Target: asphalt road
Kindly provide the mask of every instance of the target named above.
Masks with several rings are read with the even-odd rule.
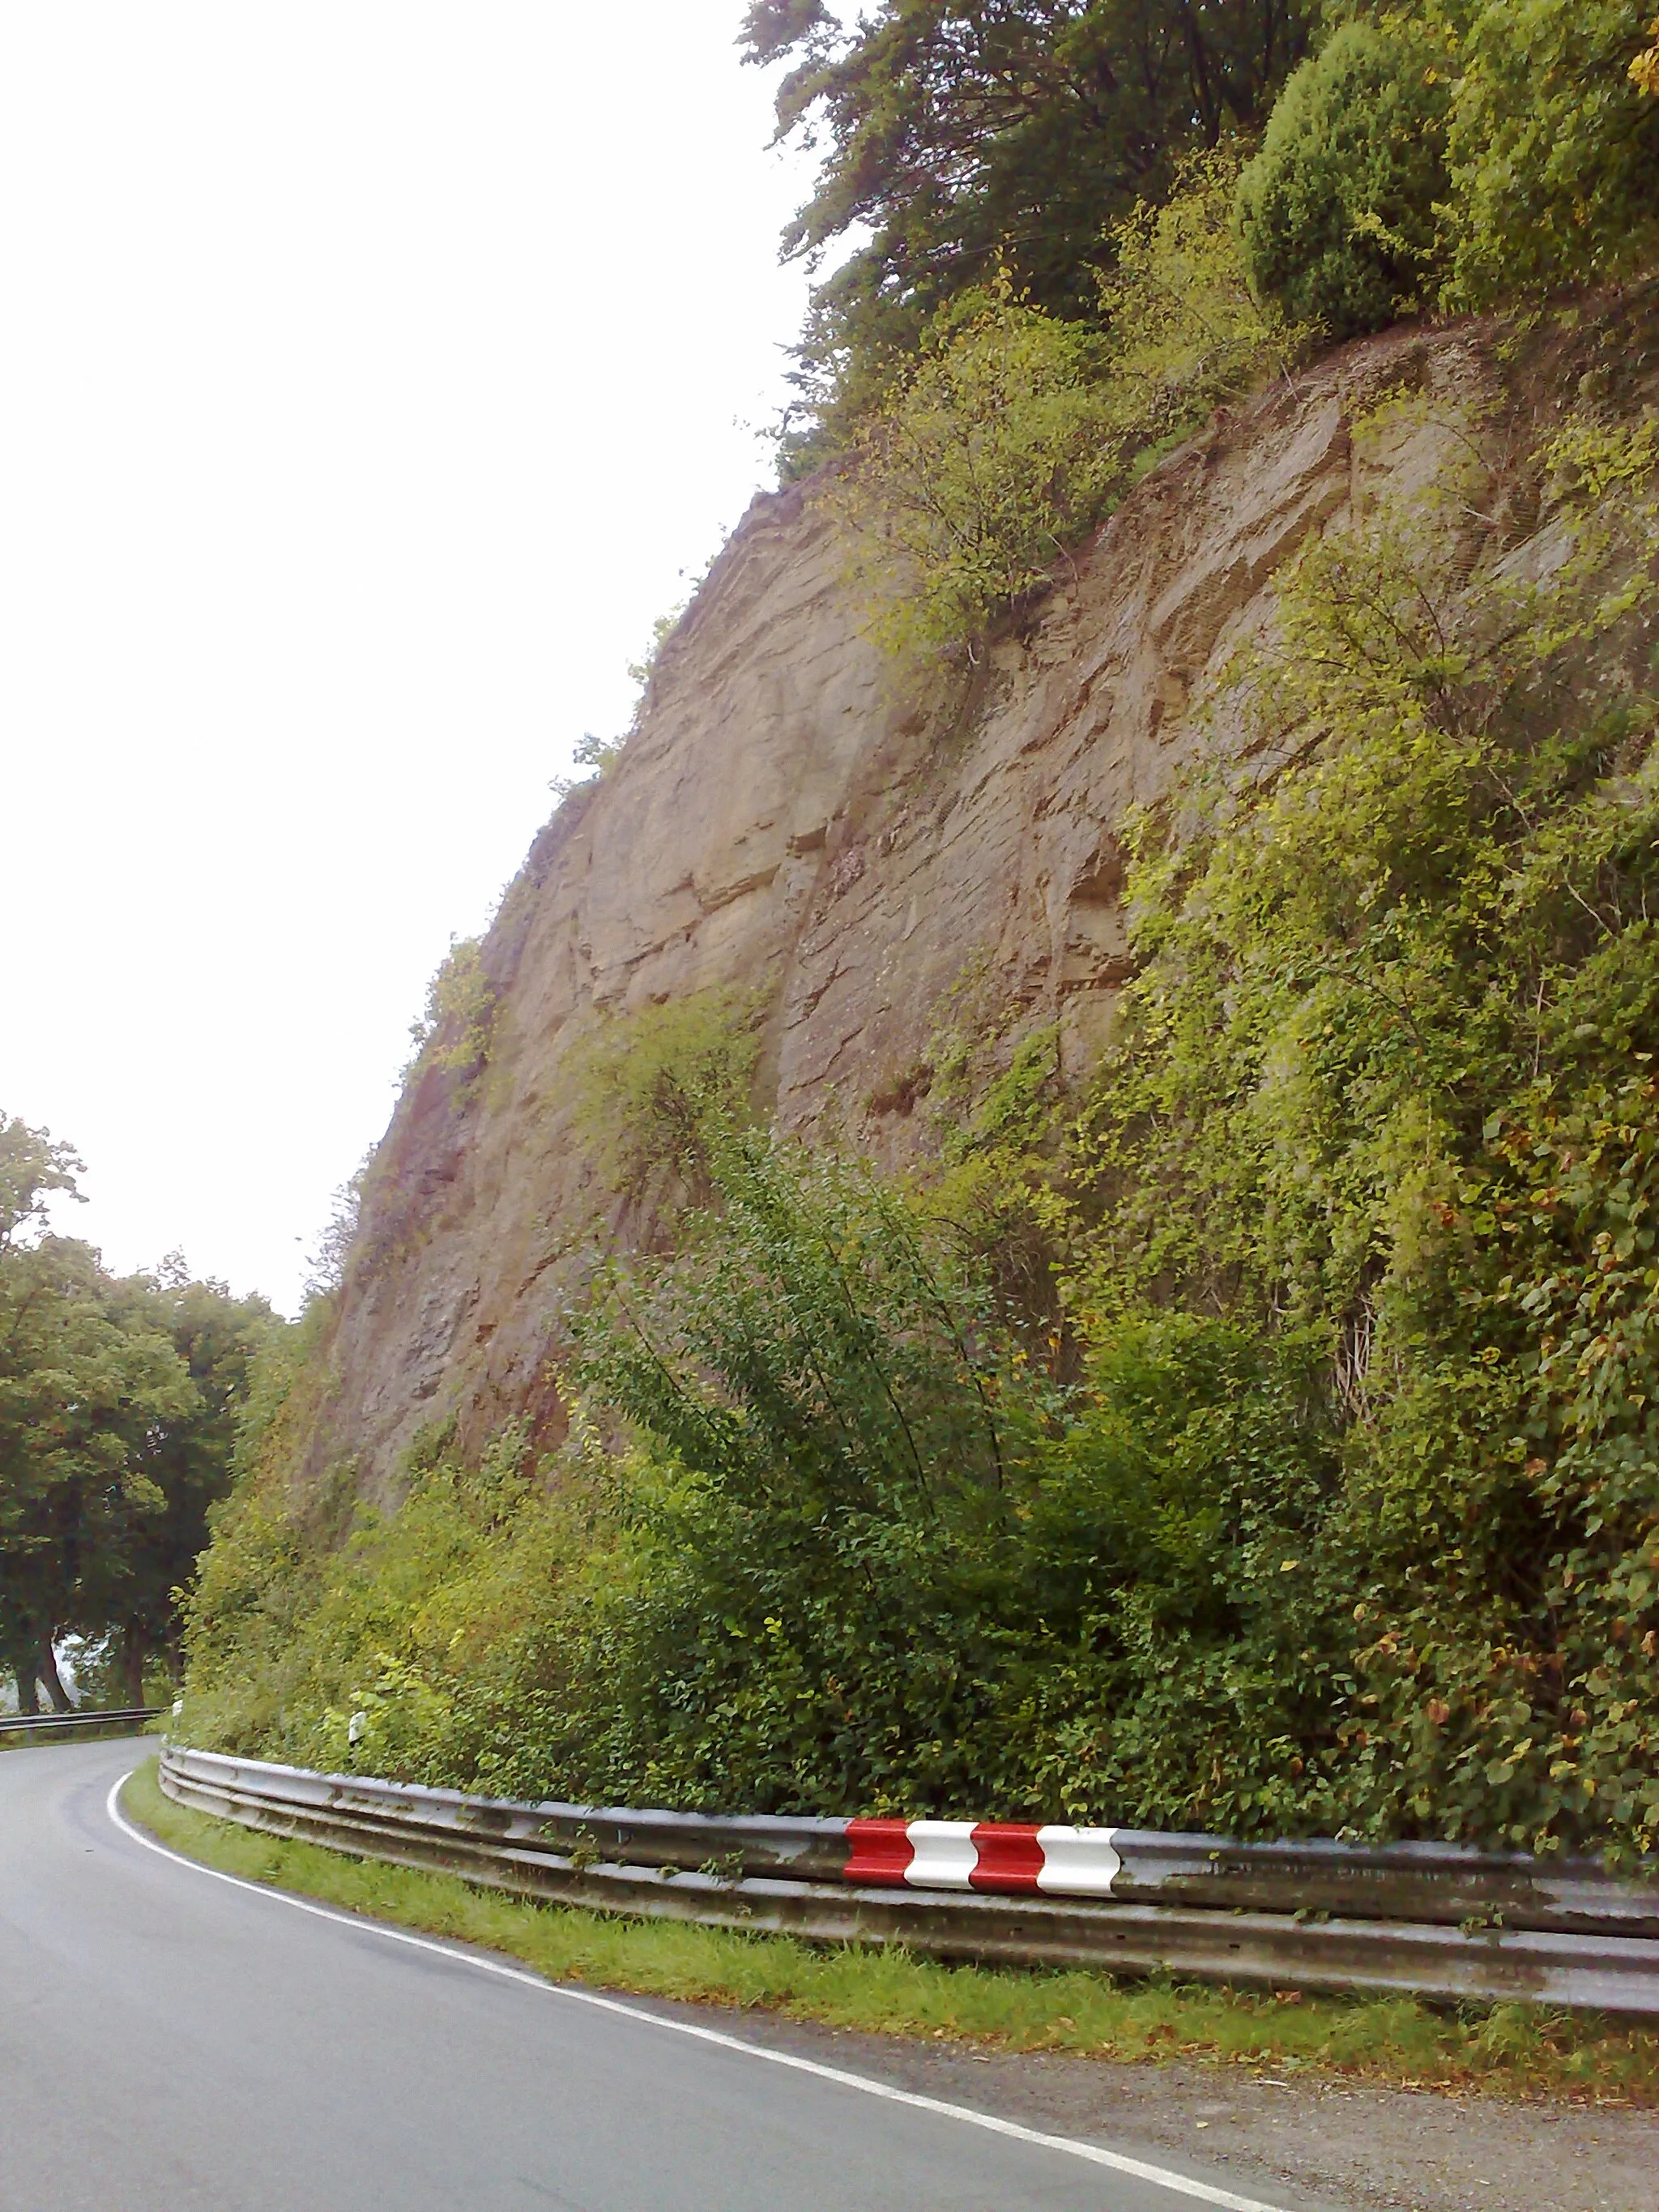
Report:
[[[651,2015],[648,2004],[597,2002],[441,1946],[393,1939],[370,1923],[313,1912],[177,1863],[119,1832],[106,1802],[144,1747],[116,1741],[0,1753],[0,2206],[3,2212],[1188,2212],[1196,2204],[1242,2205],[1220,2175],[1151,2180],[852,2081]]]

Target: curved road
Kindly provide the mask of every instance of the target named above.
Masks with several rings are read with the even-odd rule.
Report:
[[[817,2067],[622,2002],[597,2002],[440,1945],[395,1938],[367,1922],[295,1909],[281,1897],[198,1872],[120,1832],[106,1800],[146,1747],[119,1741],[0,1753],[0,2207],[5,2212],[1129,2212],[1245,2206],[1224,2181],[1149,2176],[1092,2162],[1089,2148],[975,2125],[969,2116]]]

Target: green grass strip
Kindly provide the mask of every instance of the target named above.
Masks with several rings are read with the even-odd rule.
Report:
[[[507,1898],[445,1874],[391,1866],[252,1830],[174,1805],[161,1794],[153,1759],[128,1779],[122,1801],[126,1814],[166,1844],[203,1864],[383,1920],[480,1947],[523,1962],[548,1978],[643,1996],[738,2006],[854,2030],[969,2042],[987,2051],[1066,2052],[1130,2062],[1172,2058],[1356,2077],[1395,2086],[1444,2087],[1624,2105],[1659,2106],[1659,2032],[1596,2017],[1517,2004],[1440,2008],[1406,1997],[1340,1998],[1152,1979],[1121,1983],[1103,1973],[1013,1970],[934,1963],[904,1954],[620,1917]]]

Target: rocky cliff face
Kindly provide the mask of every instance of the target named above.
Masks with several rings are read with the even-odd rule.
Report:
[[[497,1004],[487,1064],[478,1070],[428,1063],[405,1091],[374,1167],[342,1301],[327,1403],[310,1453],[314,1469],[351,1455],[376,1488],[418,1425],[453,1414],[470,1442],[526,1410],[550,1434],[560,1420],[554,1367],[580,1247],[599,1235],[639,1233],[601,1186],[574,1132],[568,1054],[600,1017],[720,983],[760,991],[769,1010],[762,1077],[782,1125],[806,1128],[831,1105],[854,1139],[889,1158],[925,1142],[927,1112],[912,1113],[915,1077],[946,994],[969,969],[997,1000],[1003,1030],[1055,1022],[1062,1061],[1077,1071],[1097,1047],[1127,968],[1119,828],[1130,805],[1156,799],[1197,745],[1227,742],[1194,708],[1238,641],[1269,617],[1275,574],[1311,533],[1380,489],[1429,482],[1463,407],[1504,403],[1486,333],[1394,334],[1340,356],[1216,424],[1155,470],[1047,595],[968,670],[906,684],[866,641],[846,550],[808,486],[757,499],[659,660],[639,728],[610,774],[568,799],[537,841],[483,951]],[[1445,403],[1357,459],[1350,428],[1386,389],[1405,382]]]

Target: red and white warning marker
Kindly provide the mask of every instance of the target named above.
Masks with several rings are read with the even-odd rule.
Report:
[[[1070,1826],[929,1820],[852,1820],[848,1822],[848,1856],[843,1878],[858,1884],[1018,1893],[1047,1893],[1109,1898],[1122,1863],[1114,1844],[1117,1828],[1079,1828]]]

